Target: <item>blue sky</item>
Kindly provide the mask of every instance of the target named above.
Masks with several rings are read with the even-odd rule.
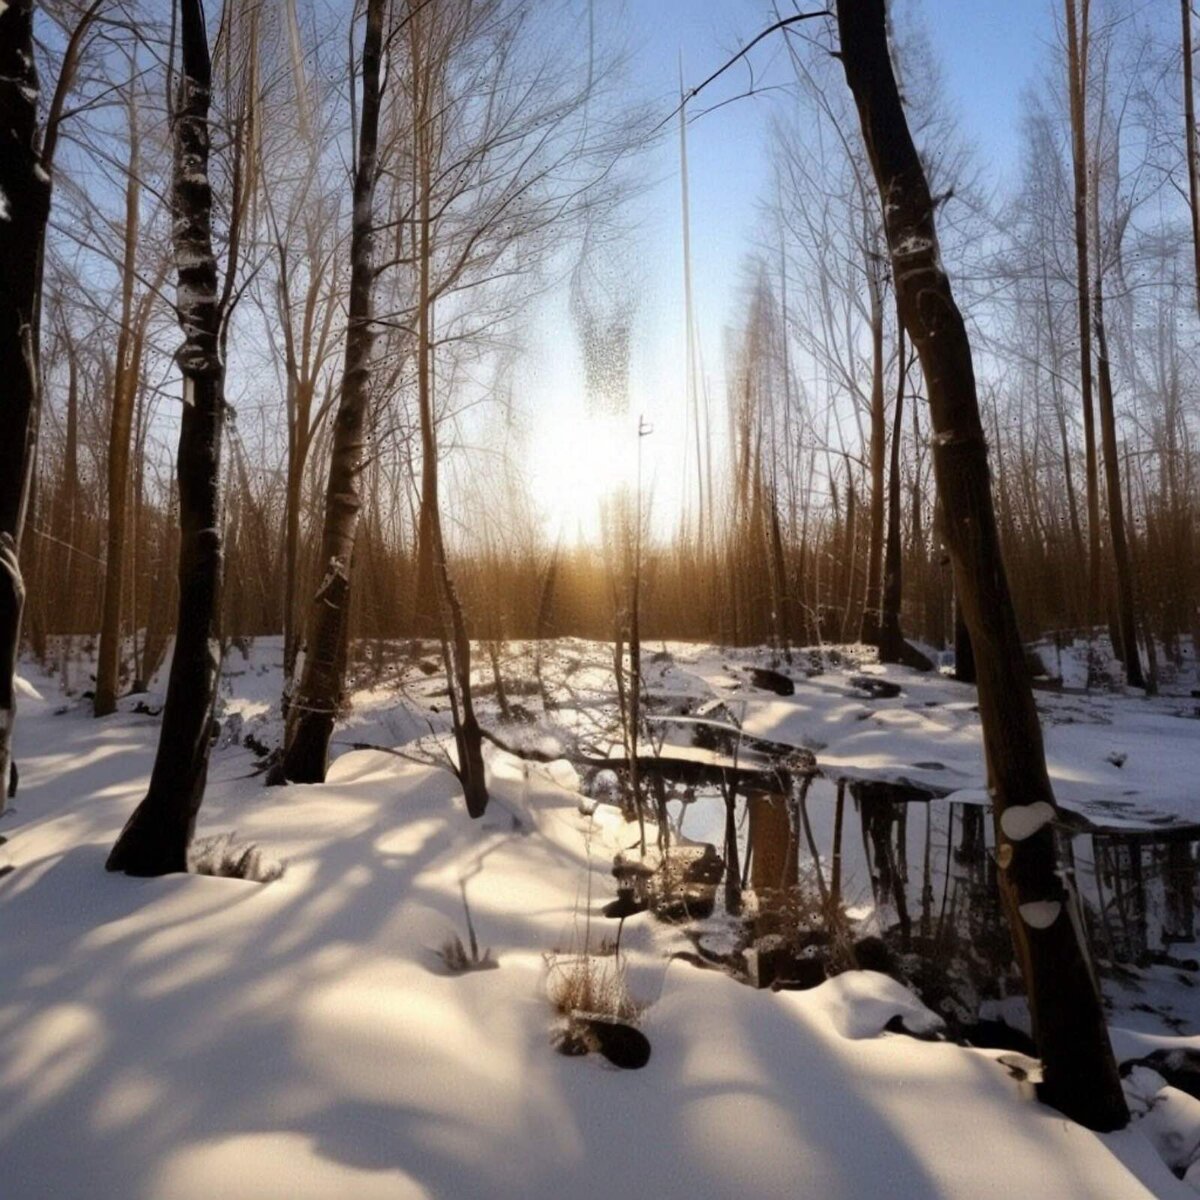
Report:
[[[960,118],[962,131],[975,146],[984,180],[997,183],[1008,177],[1016,163],[1021,93],[1045,61],[1047,44],[1054,40],[1057,5],[1051,0],[893,0],[894,20],[899,24],[915,18],[923,23],[944,74],[947,96]],[[728,278],[727,254],[743,252],[753,237],[756,206],[768,177],[763,147],[765,128],[774,97],[741,99],[692,123],[689,134],[694,238],[701,263],[709,252],[722,260],[705,275],[704,293]],[[764,0],[628,0],[630,13],[644,40],[639,72],[648,90],[660,85],[666,98],[675,90],[677,54],[683,51],[686,79],[694,84],[768,23]],[[755,64],[767,71],[776,48],[766,41],[754,50]],[[736,67],[719,96],[735,94],[748,76]],[[674,162],[665,162],[664,171],[674,171]]]
[[[683,461],[684,362],[678,144],[673,132],[646,160],[651,187],[635,202],[634,246],[627,272],[639,297],[629,414],[605,429],[587,423],[578,380],[577,352],[559,313],[531,357],[526,386],[539,414],[539,443],[556,447],[551,455],[538,454],[533,481],[535,493],[569,537],[581,511],[594,509],[594,476],[627,477],[639,413],[653,421],[656,433],[644,445],[647,474],[660,512],[677,512]],[[947,98],[976,150],[982,185],[1000,185],[1015,169],[1022,90],[1033,81],[1054,38],[1057,6],[1052,0],[893,0],[894,22],[922,21],[942,69]],[[694,287],[701,343],[717,421],[724,411],[722,368],[724,330],[736,314],[740,267],[755,244],[759,203],[770,175],[764,147],[772,105],[786,101],[766,95],[735,101],[694,121],[689,128],[689,148]],[[689,86],[702,79],[771,21],[770,5],[764,0],[624,0],[625,32],[635,53],[634,73],[639,90],[670,112],[677,99],[680,54]],[[783,53],[778,37],[761,43],[753,53],[760,80]],[[744,91],[748,75],[738,67],[711,90],[713,101]]]

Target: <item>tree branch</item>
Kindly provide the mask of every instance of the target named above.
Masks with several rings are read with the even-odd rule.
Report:
[[[797,23],[825,16],[833,16],[831,10],[823,9],[818,11],[796,14],[780,19],[764,29],[747,43],[742,49],[730,58],[699,84],[688,90],[682,97],[679,103],[655,128],[655,132],[670,121],[685,107],[688,102],[738,62],[747,56],[756,45],[771,35]]]

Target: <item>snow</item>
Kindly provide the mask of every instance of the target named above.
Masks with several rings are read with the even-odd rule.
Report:
[[[1030,901],[1020,905],[1018,911],[1026,924],[1035,929],[1047,929],[1056,921],[1062,910],[1062,903],[1056,900]]]
[[[928,252],[935,245],[930,237],[914,234],[908,234],[896,242],[893,249],[894,254],[899,257],[909,256]]]
[[[1052,806],[1043,800],[1027,805],[1014,805],[1005,810],[1000,819],[1001,830],[1009,840],[1020,842],[1032,836],[1055,819],[1055,812]]]
[[[1200,1151],[1200,1100],[1167,1084],[1157,1072],[1145,1066],[1136,1066],[1125,1080],[1125,1088],[1131,1108],[1141,1114],[1141,1129],[1154,1143],[1161,1157],[1174,1170],[1189,1171],[1194,1181],[1200,1184],[1200,1164],[1195,1163]]]
[[[931,1034],[944,1027],[944,1021],[928,1009],[899,983],[887,976],[871,971],[853,971],[824,982],[812,995],[813,1002],[822,997],[828,1004],[828,1018],[841,1037],[854,1040],[876,1037],[896,1017],[901,1018],[906,1029],[915,1034]]]
[[[439,678],[380,682],[358,694],[325,786],[264,789],[245,748],[215,748],[199,833],[235,831],[288,863],[284,877],[268,885],[194,875],[140,881],[104,873],[105,854],[147,784],[159,722],[130,708],[98,721],[62,700],[57,681],[29,666],[15,738],[23,785],[1,825],[0,861],[15,869],[0,881],[0,1156],[5,1200],[378,1197],[768,1197],[860,1198],[1181,1197],[1196,1194],[1164,1165],[1158,1146],[1187,1163],[1196,1103],[1150,1089],[1154,1114],[1117,1135],[1095,1136],[1040,1105],[995,1053],[883,1031],[896,1015],[913,1033],[932,1034],[942,1022],[898,982],[871,972],[846,973],[808,992],[759,992],[670,956],[692,945],[679,929],[642,914],[625,921],[621,952],[654,1054],[645,1070],[621,1073],[596,1057],[562,1058],[550,1046],[558,1018],[545,995],[546,955],[576,953],[616,934],[598,911],[613,896],[612,855],[637,837],[609,805],[582,814],[572,768],[529,766],[497,751],[488,758],[493,803],[483,821],[470,822],[450,772],[379,750],[343,750],[349,740],[402,747],[429,733]],[[959,685],[886,669],[906,694],[866,706],[835,672],[804,683],[787,699],[748,692],[716,653],[675,647],[654,684],[723,695],[750,732],[823,737],[834,760],[849,764],[856,739],[880,772],[929,760],[931,736],[946,770],[969,781],[979,774],[968,703]],[[281,681],[278,640],[224,655],[222,709],[271,730]],[[449,975],[433,953],[452,934],[466,935],[460,887],[499,970]],[[1112,736],[1058,754],[1085,781]],[[1122,1056],[1181,1042],[1162,1034],[1117,1030]],[[1130,767],[1156,755],[1129,741]]]

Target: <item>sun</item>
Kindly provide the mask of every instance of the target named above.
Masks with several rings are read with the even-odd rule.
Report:
[[[582,400],[562,406],[546,405],[530,438],[529,486],[549,537],[598,542],[601,529],[601,510],[604,501],[626,487],[633,488],[637,482],[637,416],[627,413],[614,416],[589,413]]]

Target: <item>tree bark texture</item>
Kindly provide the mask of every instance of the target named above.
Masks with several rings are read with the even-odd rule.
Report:
[[[40,258],[49,212],[51,182],[40,161],[37,140],[38,78],[34,64],[33,0],[13,0],[0,11],[0,379],[4,380],[0,395],[0,808],[2,812],[11,774],[11,740],[15,717],[15,671],[25,590],[18,563],[35,455],[40,393],[37,326]]]
[[[900,616],[902,592],[900,444],[904,404],[904,387],[906,371],[904,331],[901,323],[898,333],[898,383],[893,417],[888,480],[888,501],[885,558],[878,646],[880,662],[899,663],[905,659],[906,643],[902,632]]]
[[[205,788],[220,661],[219,624],[222,551],[219,485],[221,440],[225,412],[224,367],[219,342],[222,313],[212,235],[212,194],[209,176],[211,67],[202,0],[180,0],[181,69],[176,100],[172,194],[174,247],[178,278],[176,306],[184,341],[176,357],[183,377],[183,408],[177,458],[180,513],[179,597],[175,641],[159,741],[148,792],[125,826],[109,856],[107,869],[142,876],[186,871],[188,851]]]
[[[1124,663],[1127,681],[1132,687],[1146,688],[1137,642],[1136,607],[1133,568],[1122,500],[1113,390],[1100,280],[1097,275],[1093,307],[1097,348],[1098,390],[1107,506],[1116,577],[1117,640],[1113,648]]]
[[[1197,307],[1200,311],[1200,175],[1200,165],[1197,160],[1197,132],[1195,110],[1193,68],[1193,52],[1191,0],[1181,0],[1182,30],[1182,57],[1184,88],[1185,130],[1186,157],[1189,181],[1189,198]]]
[[[274,779],[305,783],[324,782],[331,735],[345,679],[345,644],[350,602],[350,574],[361,504],[361,474],[364,465],[374,339],[373,314],[374,203],[376,183],[384,0],[370,0],[367,7],[362,60],[362,101],[351,235],[351,270],[344,368],[339,402],[333,425],[333,440],[320,555],[322,577],[309,611],[305,656],[299,684],[290,701],[283,759]]]
[[[868,257],[867,266],[870,303],[872,350],[872,374],[869,457],[871,494],[869,516],[869,542],[867,562],[865,599],[860,630],[860,640],[869,645],[880,645],[881,605],[885,527],[885,493],[886,426],[884,406],[884,330],[881,285],[876,273],[879,266]]]
[[[1086,75],[1087,68],[1089,0],[1083,0],[1080,14],[1076,10],[1077,0],[1066,0],[1069,102],[1072,137],[1073,187],[1073,211],[1075,232],[1081,392],[1085,446],[1086,496],[1088,533],[1088,584],[1086,620],[1090,628],[1099,619],[1102,599],[1099,480],[1095,427],[1091,335],[1089,247],[1087,225]]]
[[[928,183],[910,133],[894,75],[887,42],[884,0],[839,0],[836,9],[844,71],[856,103],[866,147],[880,193],[900,316],[922,364],[932,420],[934,467],[944,519],[944,534],[976,659],[981,719],[996,828],[998,876],[1044,1065],[1043,1098],[1074,1119],[1094,1129],[1115,1129],[1128,1122],[1128,1114],[1107,1033],[1097,984],[1071,876],[1060,874],[1053,831],[1058,813],[1047,773],[1040,727],[1025,669],[1022,645],[1001,555],[969,339],[940,258]]]
[[[130,454],[140,355],[131,352],[135,341],[133,314],[139,227],[140,192],[139,139],[134,94],[131,86],[128,108],[130,140],[130,165],[126,180],[124,241],[122,272],[121,322],[116,347],[108,458],[108,505],[104,587],[93,712],[97,717],[109,715],[116,710],[119,687],[122,623],[121,619],[128,523]]]

